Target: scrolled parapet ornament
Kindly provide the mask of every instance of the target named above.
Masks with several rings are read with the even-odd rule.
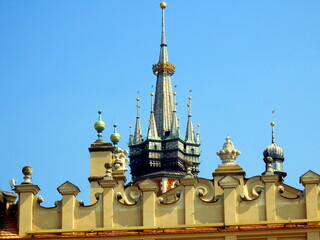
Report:
[[[253,197],[248,196],[250,195],[242,194],[240,196],[240,200],[251,201],[256,199],[260,197],[262,192],[263,192],[264,186],[262,185],[258,185],[254,186],[251,190],[251,192],[250,192]]]
[[[121,148],[117,148],[113,151],[112,156],[112,170],[118,171],[116,170],[122,170],[127,171],[128,169],[127,170],[126,166],[128,162],[128,159],[125,157],[128,155],[128,151],[126,150],[122,150]]]
[[[175,203],[179,201],[181,197],[181,191],[177,191],[174,195],[172,199],[167,199],[169,198],[164,199],[163,197],[158,197],[158,200],[160,204],[166,205],[170,205]]]
[[[256,199],[260,197],[264,189],[264,185],[261,180],[260,177],[255,177],[248,180],[245,185],[243,194],[241,194],[240,199],[240,200],[245,201],[251,201]]]
[[[303,191],[299,190],[296,191],[294,195],[288,194],[288,193],[283,185],[279,185],[278,187],[277,185],[277,190],[282,197],[286,199],[293,199],[291,200],[302,198],[303,196]]]
[[[196,191],[195,189],[196,195],[197,196],[198,196],[200,200],[206,203],[213,203],[217,202],[222,199],[222,196],[218,195],[215,195],[214,187],[213,186],[212,182],[208,181],[204,181],[206,182],[200,182],[196,187]]]
[[[130,206],[136,205],[139,201],[142,195],[141,192],[138,187],[134,186],[131,186],[127,188],[126,189],[124,192],[116,192],[115,194],[115,198],[117,199],[120,204]]]

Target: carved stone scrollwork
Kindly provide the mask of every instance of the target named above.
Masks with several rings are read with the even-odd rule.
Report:
[[[299,190],[292,196],[290,196],[286,193],[285,188],[284,186],[280,185],[278,187],[277,185],[277,190],[283,198],[288,199],[298,199],[303,197],[303,192]]]
[[[220,195],[215,195],[214,192],[214,188],[212,182],[208,181],[200,183],[199,183],[197,187],[196,188],[196,196],[198,196],[200,200],[206,203],[212,203],[220,201],[222,198],[222,196]]]
[[[181,191],[177,191],[173,197],[173,199],[166,199],[165,201],[163,197],[158,197],[158,200],[160,204],[167,205],[173,204],[179,201],[181,197]]]
[[[252,187],[251,191],[247,191],[250,193],[248,194],[244,194],[240,196],[241,200],[248,201],[256,200],[256,199],[260,197],[262,192],[263,192],[264,188],[264,187],[265,186],[261,185],[258,184],[253,187]]]
[[[251,190],[250,194],[239,194],[240,200],[249,201],[251,201],[256,199],[260,197],[262,192],[263,192],[264,188],[264,186],[262,185],[255,185]]]
[[[95,193],[95,197],[98,202],[101,198],[102,200],[102,193]]]
[[[115,197],[121,205],[132,206],[137,204],[141,198],[141,191],[135,186],[130,186],[123,192],[117,192],[115,193]]]

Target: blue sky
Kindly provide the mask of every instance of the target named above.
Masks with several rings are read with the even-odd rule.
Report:
[[[93,126],[97,118],[97,110],[101,108],[107,126],[103,139],[108,140],[114,123],[118,123],[118,131],[122,137],[120,148],[127,148],[129,125],[135,122],[135,99],[139,90],[143,130],[146,135],[150,106],[150,93],[156,79],[150,67],[158,61],[161,25],[161,12],[158,1],[103,1],[99,0],[81,1],[0,1],[0,102],[1,112],[0,125],[1,133],[0,144],[2,171],[0,178],[0,189],[9,190],[8,180],[12,178],[22,182],[21,168],[26,164],[34,168],[33,181],[40,186],[45,206],[52,206],[60,197],[56,188],[67,180],[78,186],[82,191],[78,197],[88,204],[89,197],[89,154],[87,148],[97,139]],[[276,121],[276,141],[285,151],[284,169],[288,174],[284,182],[300,189],[299,177],[310,169],[320,174],[317,152],[320,148],[319,80],[320,74],[320,2],[316,0],[304,1],[224,1],[212,0],[192,1],[172,0],[167,2],[166,17],[166,30],[170,62],[177,65],[176,73],[172,77],[173,85],[177,85],[177,106],[183,136],[187,118],[187,98],[192,88],[192,110],[194,124],[201,123],[202,151],[200,177],[212,178],[211,174],[220,162],[216,152],[220,150],[228,134],[241,153],[237,160],[249,177],[261,174],[264,170],[262,150],[271,143],[271,130],[269,122]]]

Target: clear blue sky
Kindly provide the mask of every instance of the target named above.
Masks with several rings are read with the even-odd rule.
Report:
[[[158,1],[79,0],[57,1],[0,1],[0,105],[1,111],[0,126],[1,130],[0,147],[1,164],[0,189],[9,190],[8,180],[13,177],[20,183],[22,179],[21,169],[25,164],[34,168],[33,181],[40,186],[45,206],[52,206],[60,197],[56,188],[67,180],[78,186],[82,191],[78,197],[88,204],[89,194],[89,154],[87,148],[97,139],[93,126],[97,118],[97,110],[101,108],[107,126],[103,139],[108,140],[114,123],[118,123],[118,132],[123,136],[119,146],[125,150],[129,133],[128,126],[135,123],[135,99],[139,90],[143,129],[146,134],[150,105],[149,93],[157,78],[152,74],[151,65],[158,61],[161,25],[161,12]],[[200,176],[208,179],[220,162],[216,152],[220,150],[227,134],[231,137],[237,149],[241,151],[238,161],[249,177],[261,174],[264,170],[262,152],[271,142],[270,121],[276,121],[276,141],[285,151],[284,169],[288,174],[284,182],[300,189],[299,177],[310,169],[320,174],[318,153],[320,146],[320,103],[319,98],[320,80],[320,4],[319,0],[301,1],[296,0],[278,1],[228,1],[208,0],[196,1],[168,0],[166,12],[166,29],[170,62],[178,67],[172,79],[177,91],[178,111],[183,135],[186,123],[188,90],[192,89],[192,109],[194,124],[201,123],[202,150]]]

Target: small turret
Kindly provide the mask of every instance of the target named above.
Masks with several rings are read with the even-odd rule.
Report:
[[[264,160],[266,164],[266,169],[264,173],[262,173],[262,175],[266,175],[273,171],[273,173],[280,176],[282,180],[287,174],[287,173],[283,171],[284,152],[282,148],[275,143],[275,135],[274,128],[275,124],[276,123],[272,122],[270,123],[272,130],[272,140],[270,145],[266,148],[265,148],[263,152]]]

